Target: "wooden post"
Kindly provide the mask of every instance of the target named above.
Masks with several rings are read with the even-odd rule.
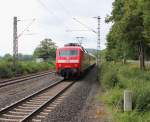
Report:
[[[132,111],[132,94],[131,90],[125,90],[124,93],[124,111]]]

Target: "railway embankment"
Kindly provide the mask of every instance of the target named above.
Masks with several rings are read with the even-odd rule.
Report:
[[[101,96],[100,94],[99,99],[101,100],[106,104],[109,111],[112,115],[113,121],[116,122],[149,122],[150,120],[150,70],[149,66],[145,71],[141,71],[138,66],[138,64],[129,63],[124,65],[120,63],[113,64],[111,63],[103,63],[101,67],[101,84],[103,91],[103,95]],[[124,90],[128,90],[132,91],[132,110],[129,112],[124,112],[124,106],[123,108],[124,100]]]
[[[51,73],[53,74],[49,73],[51,74],[43,75],[43,76],[30,79],[26,80],[13,84],[5,86],[0,88],[0,108],[4,108],[6,106],[10,105],[10,104],[15,102],[25,97],[30,95],[31,94],[32,94],[37,91],[53,83],[61,79],[60,77],[56,77],[55,74]]]

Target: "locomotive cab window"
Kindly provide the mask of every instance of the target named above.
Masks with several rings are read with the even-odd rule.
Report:
[[[78,54],[78,50],[59,50],[59,55],[60,57],[67,56],[77,56]]]

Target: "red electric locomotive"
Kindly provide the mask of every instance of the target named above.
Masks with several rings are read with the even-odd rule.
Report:
[[[78,44],[74,43],[71,43],[67,44],[63,47],[62,48],[58,48],[56,51],[56,70],[57,74],[58,74],[64,77],[65,78],[73,77],[75,76],[79,77],[86,69],[93,65],[95,65],[96,60],[95,56],[94,56],[91,54],[87,53],[87,52],[83,47]]]

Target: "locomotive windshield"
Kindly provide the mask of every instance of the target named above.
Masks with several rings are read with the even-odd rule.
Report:
[[[60,57],[69,56],[77,56],[78,55],[78,51],[76,50],[59,50],[59,55]]]

